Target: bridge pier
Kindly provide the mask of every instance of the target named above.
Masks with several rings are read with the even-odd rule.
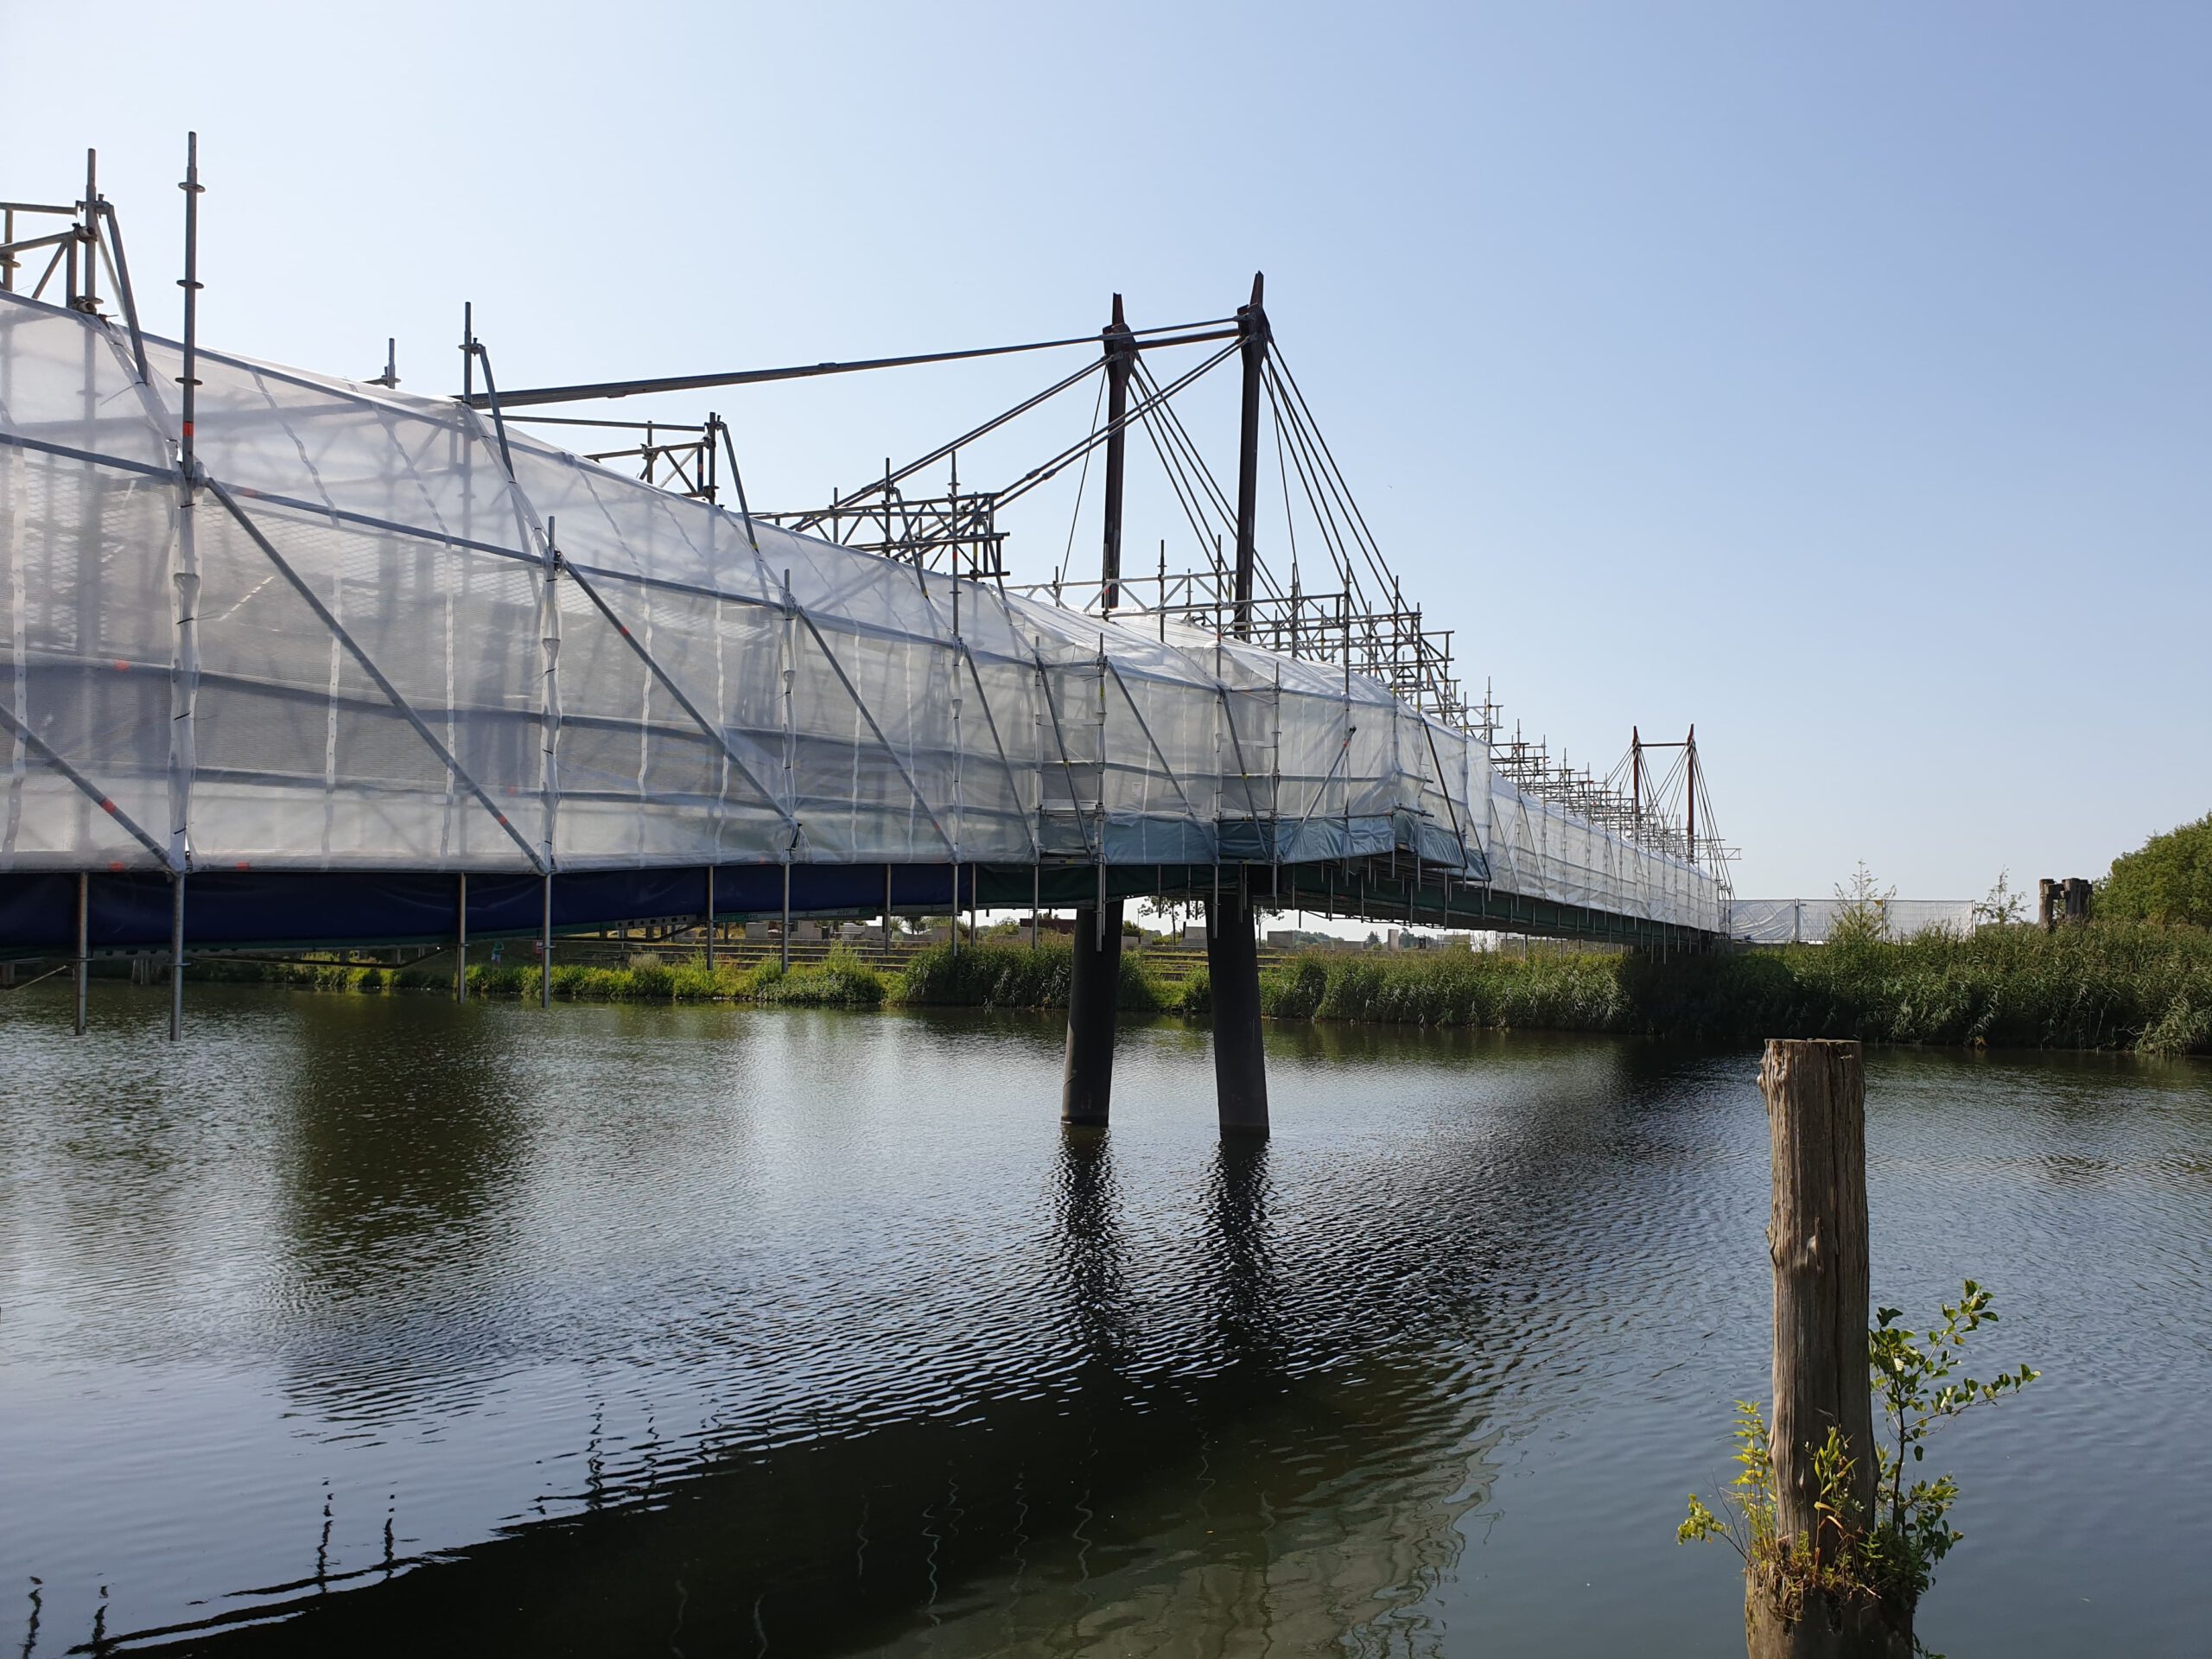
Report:
[[[1079,908],[1074,933],[1064,1077],[1062,1121],[1070,1125],[1106,1126],[1109,1119],[1117,1017],[1124,905],[1116,899],[1100,906]]]
[[[1208,903],[1207,948],[1213,1023],[1213,1044],[1219,1125],[1223,1133],[1268,1133],[1268,1108],[1262,1046],[1255,918],[1250,897],[1241,872],[1235,889],[1222,891]]]

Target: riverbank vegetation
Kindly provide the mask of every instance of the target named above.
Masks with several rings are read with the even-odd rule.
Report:
[[[2095,909],[2097,915],[2110,919],[2212,927],[2212,813],[2203,818],[2150,838],[2141,849],[2114,860],[2106,878],[2096,884]]]
[[[2148,1054],[2212,1053],[2212,931],[2142,922],[2105,920],[2048,933],[2029,926],[1983,927],[1969,937],[1935,931],[1902,941],[1848,930],[1832,944],[1659,957],[1642,953],[1315,952],[1272,963],[1262,970],[1262,1011],[1273,1018],[1629,1033],[1741,1043],[1778,1033],[1936,1046],[2133,1050]],[[841,950],[819,963],[800,964],[667,962],[646,952],[621,967],[556,964],[552,993],[563,1000],[651,1002],[739,1001],[796,1006],[864,1007],[889,1004],[1012,1009],[1065,1007],[1071,967],[1070,944],[1049,940],[1039,950],[1005,944],[926,950],[894,970]],[[194,976],[265,980],[359,993],[450,988],[449,976],[429,969],[219,961],[195,965]],[[1123,957],[1120,1007],[1132,1013],[1203,1015],[1211,1012],[1210,987],[1203,969],[1178,982],[1132,951]],[[536,963],[472,966],[472,995],[531,997],[539,990]]]

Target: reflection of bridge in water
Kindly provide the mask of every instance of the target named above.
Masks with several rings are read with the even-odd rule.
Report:
[[[1726,880],[1691,740],[1661,775],[1639,741],[1607,779],[1573,772],[1461,695],[1445,634],[1405,602],[1270,332],[1259,283],[1230,320],[1134,331],[1118,304],[1083,369],[864,490],[810,513],[752,514],[727,428],[522,416],[521,409],[891,365],[882,362],[497,393],[487,351],[470,333],[458,399],[309,375],[200,349],[193,322],[196,234],[188,217],[183,342],[140,327],[112,213],[90,179],[64,231],[10,239],[10,284],[50,245],[64,303],[0,294],[0,602],[7,610],[0,715],[10,763],[0,818],[0,954],[77,960],[96,953],[539,936],[549,977],[556,934],[645,918],[908,915],[984,906],[1079,910],[1065,1107],[1072,1120],[1103,1121],[1109,1090],[1122,900],[1146,893],[1205,905],[1224,1125],[1265,1125],[1253,927],[1261,909],[1694,947],[1720,929]],[[999,512],[1096,453],[1104,462],[1101,579],[1026,590],[1007,584]],[[1197,539],[1210,562],[1193,574],[1122,571],[1127,438],[1146,436]],[[1098,376],[1090,431],[995,493],[960,488],[960,450]],[[1175,400],[1227,363],[1243,374],[1234,494],[1214,480]],[[524,423],[553,419],[634,434],[638,479],[530,436]],[[1260,557],[1268,450],[1280,472],[1287,582]],[[1294,554],[1300,527],[1332,564],[1334,587],[1308,592]],[[1079,345],[1065,340],[901,360],[938,361]],[[946,493],[915,495],[911,480],[947,462]],[[1170,379],[1151,360],[1193,349],[1206,354]]]

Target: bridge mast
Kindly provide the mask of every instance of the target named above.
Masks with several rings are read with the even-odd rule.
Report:
[[[1077,909],[1065,1057],[1062,1116],[1064,1123],[1103,1127],[1109,1120],[1116,1037],[1124,906],[1117,899]],[[1108,434],[1105,452],[1101,613],[1109,616],[1119,601],[1128,387],[1139,347],[1125,321],[1122,295],[1113,295],[1110,321],[1102,334],[1107,381]],[[1104,823],[1101,812],[1099,854],[1103,862]]]
[[[1262,1035],[1255,920],[1247,866],[1238,865],[1231,882],[1226,871],[1220,874],[1209,906],[1207,945],[1213,1007],[1213,1041],[1219,1125],[1224,1131],[1268,1131],[1268,1112]],[[1243,365],[1234,600],[1234,632],[1240,639],[1251,636],[1258,484],[1260,397],[1270,335],[1263,307],[1263,273],[1255,273],[1250,302],[1236,312]]]
[[[1269,337],[1263,306],[1263,273],[1255,273],[1249,304],[1238,308],[1236,316],[1243,367],[1234,587],[1235,634],[1240,639],[1250,637],[1255,548],[1260,397]]]

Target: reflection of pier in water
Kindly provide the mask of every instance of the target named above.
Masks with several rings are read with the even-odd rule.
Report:
[[[1103,1135],[1071,1130],[1058,1157],[1048,1275],[1077,1363],[1051,1387],[950,1402],[944,1410],[868,1427],[799,1429],[743,1452],[702,1448],[682,1478],[647,1464],[609,1470],[594,1442],[575,1512],[423,1564],[391,1556],[371,1568],[255,1591],[205,1624],[173,1630],[195,1646],[371,1653],[423,1645],[542,1651],[855,1649],[972,1651],[1306,1651],[1337,1643],[1424,1652],[1431,1645],[1419,1605],[1463,1548],[1457,1521],[1488,1485],[1478,1412],[1448,1355],[1413,1351],[1334,1365],[1289,1332],[1270,1231],[1268,1145],[1224,1142],[1208,1174],[1197,1270],[1166,1308],[1135,1306],[1111,1147]],[[1190,1365],[1145,1363],[1144,1331],[1164,1319],[1177,1325]],[[394,1581],[334,1597],[350,1582]]]

